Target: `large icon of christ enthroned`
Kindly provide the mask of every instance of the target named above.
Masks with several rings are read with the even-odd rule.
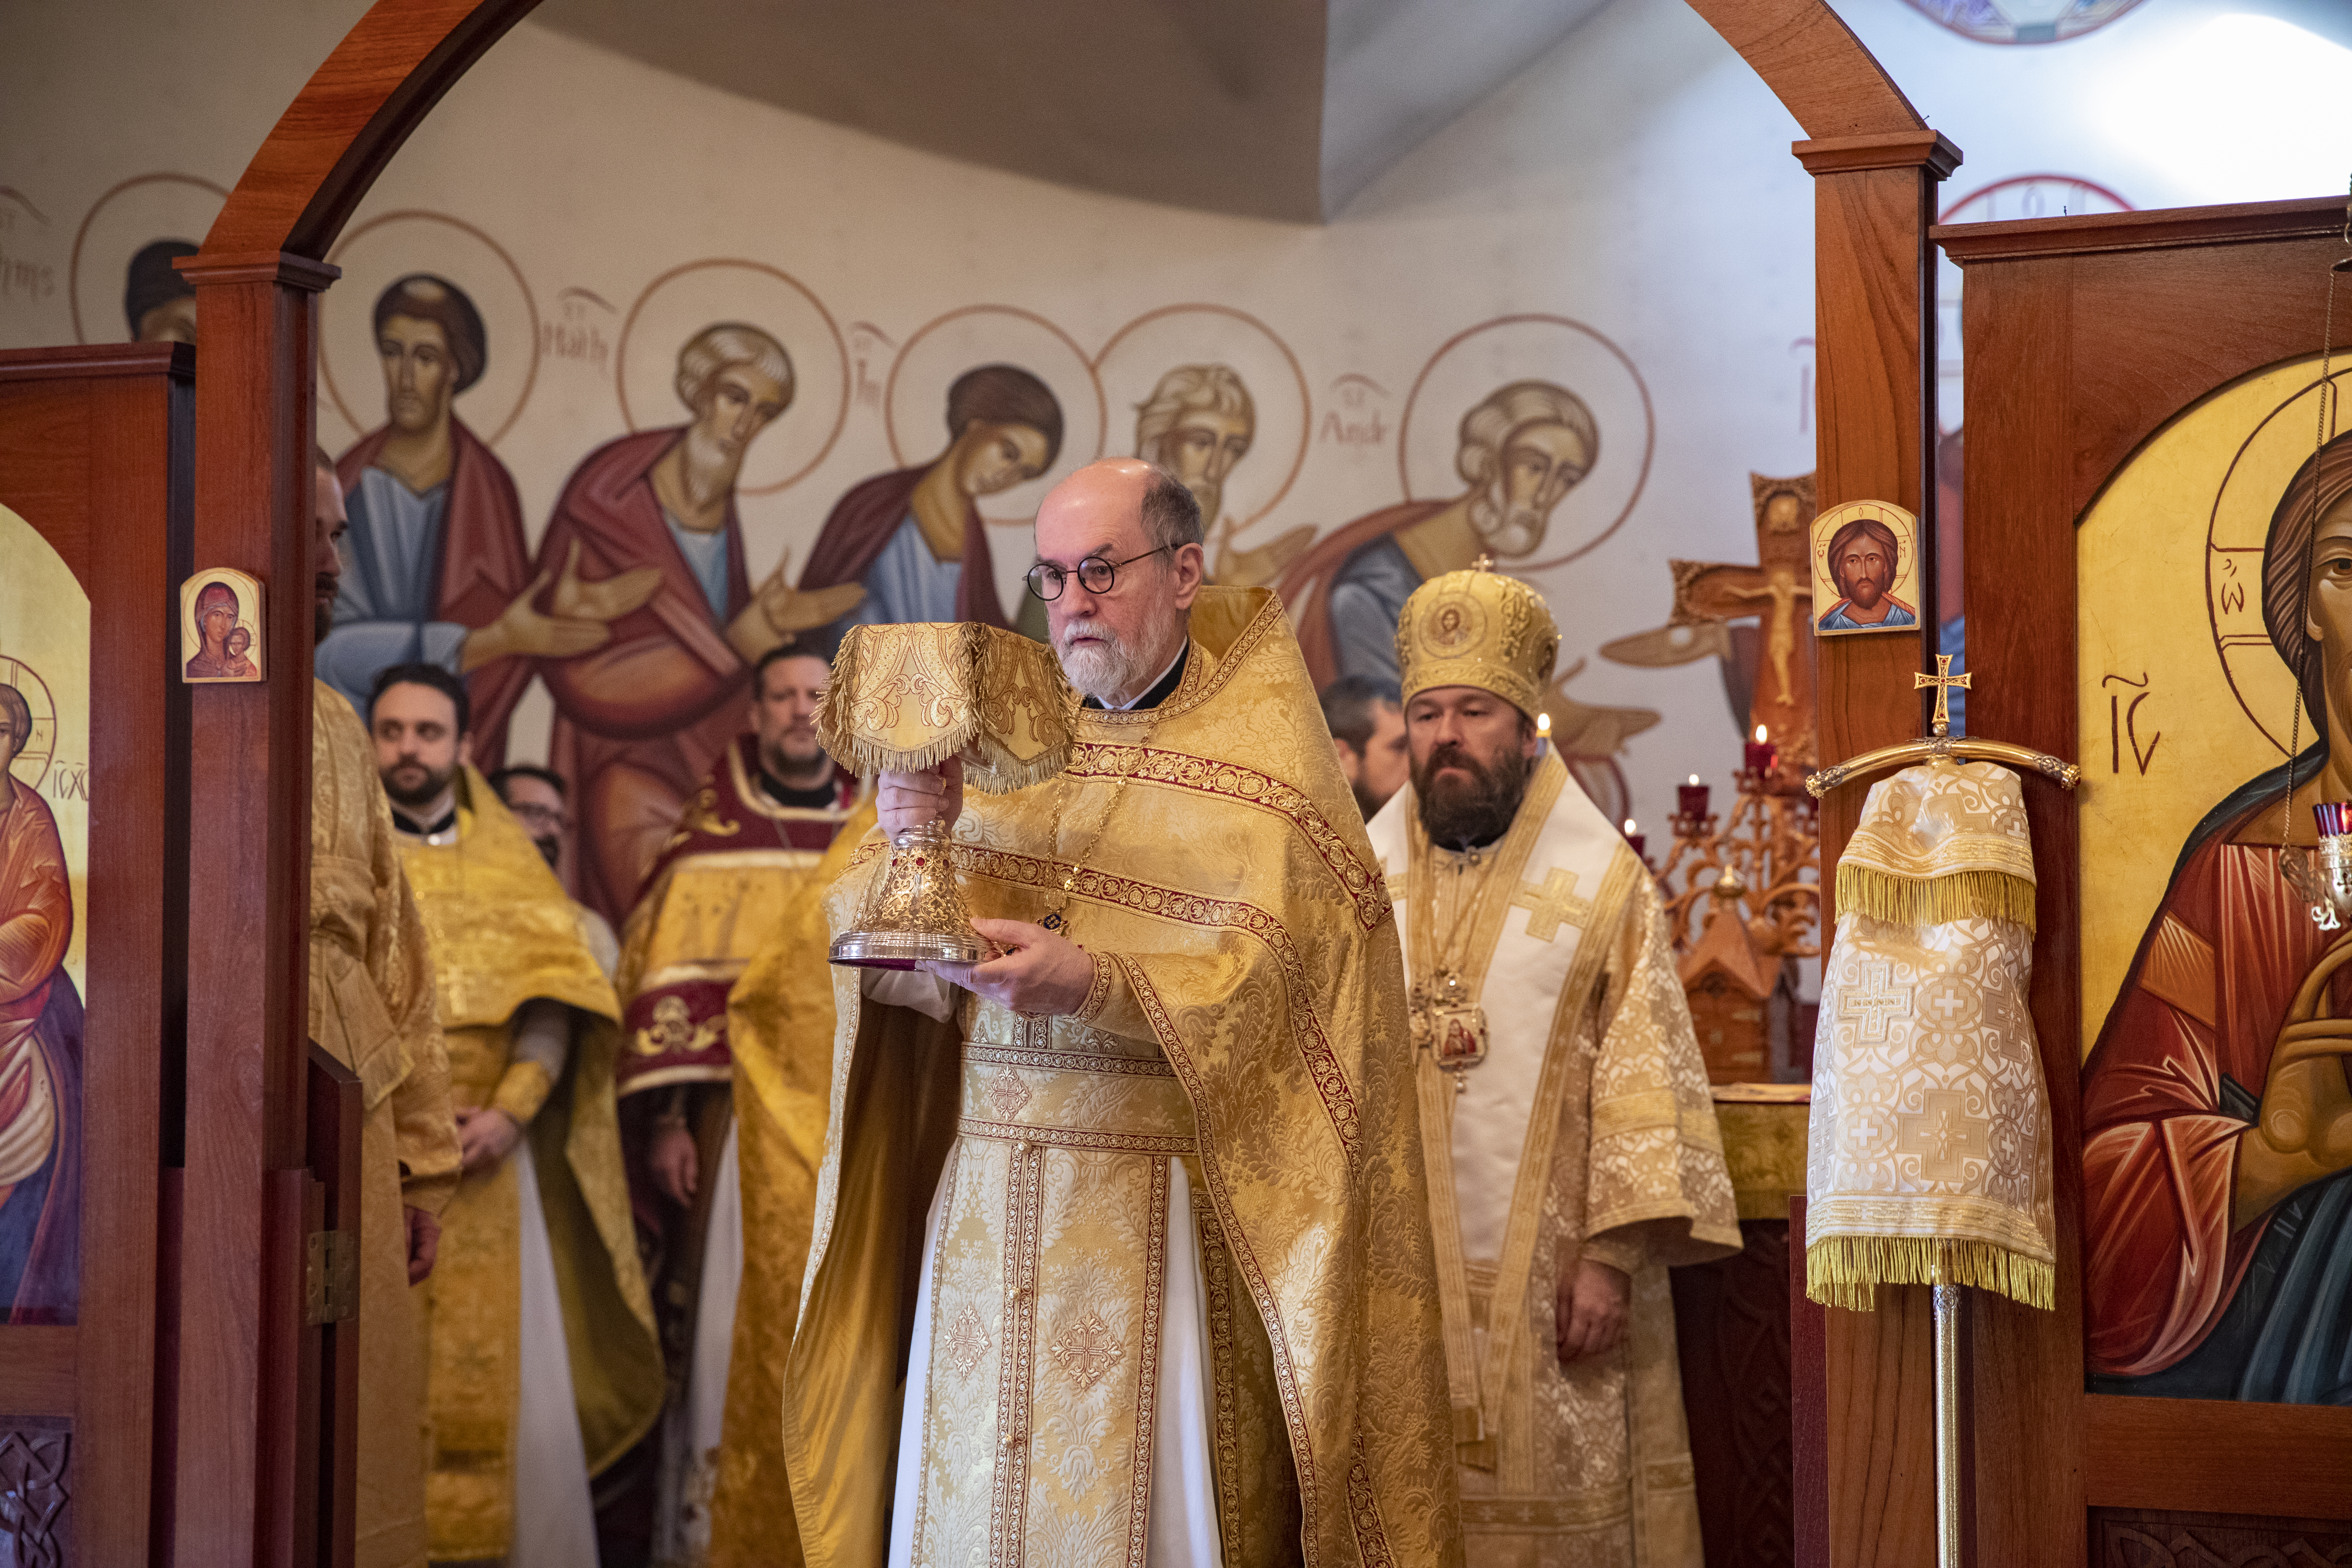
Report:
[[[2311,805],[2352,795],[2352,434],[2315,448],[2316,359],[2284,363],[2217,392],[2178,416],[2111,480],[2078,529],[2080,731],[2087,784],[2080,817],[2084,1003],[2084,1310],[2090,1384],[2096,1393],[2328,1404],[2352,1399],[2352,929],[2315,918],[2285,862],[2315,838]]]

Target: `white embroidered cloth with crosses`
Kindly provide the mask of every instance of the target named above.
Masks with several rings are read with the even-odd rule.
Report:
[[[1823,971],[1809,1142],[1808,1279],[1811,1297],[1838,1306],[1869,1307],[1874,1285],[1908,1282],[1979,1285],[2045,1307],[2053,1286],[2054,1220],[2049,1103],[2026,997],[2032,963],[2033,869],[2018,776],[1990,763],[1909,768],[1873,786],[1837,875],[1838,922]]]

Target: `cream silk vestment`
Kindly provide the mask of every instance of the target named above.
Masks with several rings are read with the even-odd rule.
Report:
[[[2054,1181],[2050,1105],[2028,1003],[2036,886],[2019,776],[1990,762],[1910,767],[1873,785],[1837,871],[1837,931],[1824,965],[1808,1156],[1808,1295],[1828,1304],[1867,1310],[1882,1283],[1977,1285],[2047,1310],[2055,1302]]]
[[[1369,826],[1392,895],[1404,908],[1408,974],[1454,967],[1484,1013],[1490,1038],[1485,1061],[1456,1075],[1441,1070],[1430,1050],[1412,1050],[1420,1087],[1468,1557],[1476,1565],[1698,1564],[1701,1548],[1665,1268],[1724,1257],[1740,1247],[1735,1204],[1709,1092],[1653,881],[1625,842],[1550,754],[1538,763],[1512,828],[1493,845],[1466,855],[1431,847],[1408,786]],[[1556,1352],[1556,1287],[1587,1256],[1632,1276],[1627,1341],[1617,1351],[1563,1366]]]
[[[1204,1436],[1224,1563],[1429,1564],[1462,1562],[1422,1166],[1391,912],[1279,605],[1267,591],[1208,588],[1194,605],[1191,656],[1175,694],[1150,710],[1074,712],[1072,758],[1058,779],[965,805],[954,854],[974,914],[1039,921],[1082,856],[1064,931],[1096,956],[1096,990],[1075,1017],[1029,1019],[963,994],[951,1022],[860,997],[859,970],[838,970],[833,1099],[807,1285],[785,1385],[785,1448],[809,1563],[879,1568],[888,1550],[899,1379],[921,1300],[928,1408],[908,1414],[920,1451],[898,1454],[915,1563],[1143,1566],[1155,1529],[1154,1453],[1173,1397],[1159,1385],[1165,1301],[1196,1230],[1211,1375]],[[827,899],[836,930],[852,919],[885,854],[872,837]],[[1171,1194],[1190,1188],[1192,1215],[1171,1214]]]
[[[448,1061],[436,1015],[434,978],[425,931],[404,873],[371,742],[350,705],[331,687],[314,681],[309,1036],[361,1079],[362,1099],[360,1369],[355,1563],[362,1568],[419,1568],[425,1562],[424,1341],[418,1301],[407,1280],[406,1207],[441,1213],[457,1186],[460,1153],[451,1107]]]
[[[454,843],[402,838],[402,856],[433,946],[436,984],[457,1102],[505,1110],[525,1131],[516,1149],[495,1165],[466,1175],[446,1211],[437,1266],[426,1284],[431,1465],[426,1483],[433,1559],[543,1561],[516,1501],[549,1446],[524,1442],[524,1423],[577,1444],[585,1472],[603,1471],[646,1433],[661,1407],[665,1380],[623,1175],[612,1081],[619,1009],[608,981],[582,940],[572,906],[535,847],[476,771],[464,772]],[[518,1010],[542,997],[586,1015],[558,1075],[516,1048]],[[541,1365],[548,1377],[534,1383],[524,1368]]]

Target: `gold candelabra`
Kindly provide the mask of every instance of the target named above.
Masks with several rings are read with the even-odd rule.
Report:
[[[1696,778],[1678,788],[1680,809],[1672,816],[1673,840],[1658,872],[1676,954],[1687,954],[1701,935],[1715,899],[1735,898],[1756,952],[1768,961],[1790,961],[1820,955],[1820,846],[1817,807],[1811,797],[1779,789],[1775,766],[1738,772],[1733,806],[1721,817],[1709,811],[1709,788]]]

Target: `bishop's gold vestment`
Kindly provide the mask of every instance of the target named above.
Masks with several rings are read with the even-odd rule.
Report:
[[[1407,973],[1423,986],[1446,968],[1458,973],[1490,1032],[1485,1061],[1448,1074],[1430,1048],[1415,1047],[1469,1561],[1506,1568],[1698,1565],[1702,1552],[1665,1268],[1724,1257],[1742,1245],[1719,1132],[1654,883],[1628,845],[1550,754],[1538,763],[1511,829],[1493,845],[1465,855],[1431,846],[1410,786],[1392,799],[1369,826],[1392,895],[1405,902]],[[1626,1339],[1618,1350],[1563,1366],[1556,1352],[1556,1286],[1586,1257],[1619,1268],[1633,1280]]]
[[[401,851],[429,934],[456,1102],[504,1110],[524,1127],[555,1272],[578,1423],[591,1474],[608,1467],[649,1430],[663,1401],[663,1369],[635,1244],[621,1161],[612,1079],[619,1013],[612,988],[582,939],[571,905],[537,849],[475,770],[465,769],[454,842],[438,845],[404,837]],[[515,1438],[520,1398],[522,1215],[517,1156],[466,1176],[446,1212],[438,1263],[427,1282],[431,1458],[426,1494],[434,1559],[461,1561],[505,1556],[514,1527]],[[575,1030],[560,1079],[512,1051],[517,1010],[538,997],[564,1004],[592,1021]]]
[[[1096,988],[1076,1016],[1029,1019],[965,995],[951,1025],[861,996],[859,970],[835,971],[838,1030],[814,1245],[785,1388],[786,1457],[807,1561],[829,1568],[880,1568],[887,1555],[900,1373],[927,1272],[929,1360],[906,1377],[929,1388],[916,1451],[897,1454],[914,1562],[1143,1566],[1158,1506],[1153,1446],[1171,1419],[1160,1381],[1163,1299],[1197,1228],[1212,1396],[1202,1415],[1213,1472],[1213,1519],[1225,1563],[1460,1563],[1434,1281],[1392,915],[1280,605],[1265,590],[1207,588],[1195,603],[1188,661],[1174,695],[1150,710],[1074,713],[1072,757],[1056,780],[966,805],[954,852],[974,914],[1040,921],[1075,868],[1065,932],[1096,956]],[[849,921],[885,856],[872,837],[827,900],[836,930]],[[1179,1173],[1194,1195],[1191,1216],[1171,1211]]]
[[[436,1014],[434,977],[425,932],[402,867],[371,743],[349,703],[325,684],[314,682],[309,1036],[360,1078],[362,1096],[358,1429],[355,1562],[362,1568],[409,1568],[425,1562],[424,1342],[420,1307],[408,1282],[405,1207],[441,1213],[457,1186],[460,1154],[451,1106],[448,1062]]]

